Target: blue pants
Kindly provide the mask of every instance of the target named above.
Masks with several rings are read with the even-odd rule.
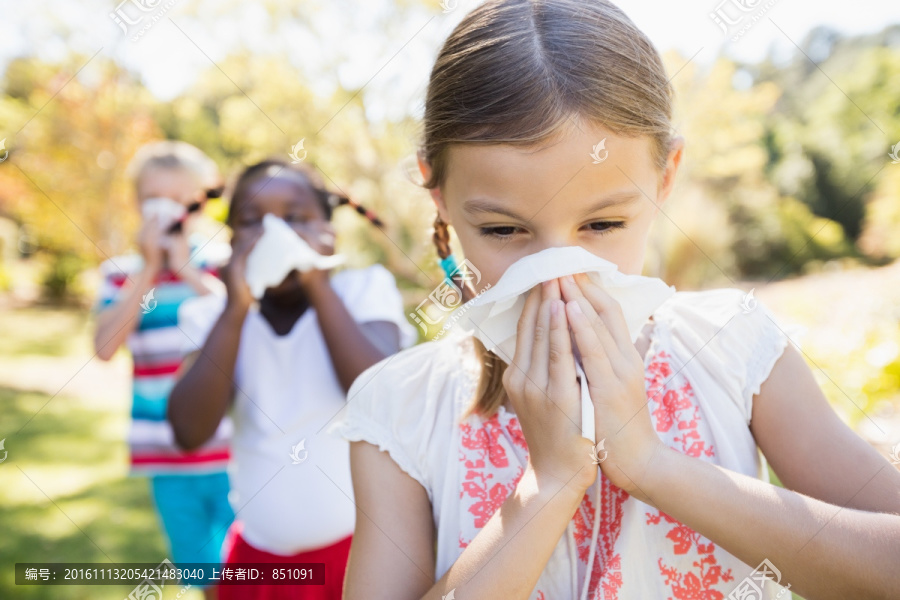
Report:
[[[177,565],[188,563],[212,563],[219,566],[224,561],[221,552],[226,532],[235,516],[227,498],[229,488],[228,475],[224,472],[209,474],[158,475],[150,478],[151,491],[156,509],[169,543],[173,562]]]

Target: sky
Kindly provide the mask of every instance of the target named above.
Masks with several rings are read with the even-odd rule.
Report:
[[[139,74],[147,88],[163,101],[179,95],[205,70],[215,66],[240,47],[282,58],[310,72],[309,83],[317,93],[328,94],[339,84],[350,90],[365,86],[368,117],[394,119],[419,112],[430,66],[440,44],[467,11],[480,0],[439,0],[397,16],[394,0],[317,0],[298,3],[305,9],[303,15],[274,24],[260,2],[217,2],[210,0],[129,0],[119,5],[121,17],[141,22],[121,28],[110,15],[118,8],[114,1],[0,0],[0,69],[16,55],[36,55],[49,60],[61,60],[75,50],[87,57],[108,55]],[[708,64],[722,53],[741,61],[760,60],[770,51],[776,56],[788,56],[814,27],[826,24],[845,34],[872,33],[891,23],[900,23],[900,4],[878,0],[857,0],[853,3],[788,0],[619,0],[618,4],[662,51],[674,49],[699,64]],[[144,13],[135,6],[141,2],[154,8]],[[90,63],[78,77],[90,78]],[[241,74],[220,72],[232,80]],[[718,25],[712,15],[727,25]]]

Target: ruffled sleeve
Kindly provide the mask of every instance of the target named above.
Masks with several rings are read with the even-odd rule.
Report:
[[[759,393],[762,384],[767,378],[790,340],[781,324],[764,304],[739,289],[728,288],[696,292],[678,292],[658,310],[659,317],[667,323],[674,344],[680,352],[683,365],[697,360],[719,385],[721,393],[736,406],[746,424],[750,423],[753,396]]]
[[[366,441],[387,452],[397,465],[424,487],[433,501],[435,474],[442,472],[454,422],[454,411],[461,394],[466,390],[465,373],[461,368],[461,340],[454,336],[435,342],[429,342],[404,350],[377,363],[362,373],[355,381],[348,392],[347,403],[327,431],[351,441]]]

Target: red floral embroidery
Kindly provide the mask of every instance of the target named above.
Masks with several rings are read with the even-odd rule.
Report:
[[[502,410],[486,421],[474,416],[461,425],[460,463],[465,472],[461,488],[459,548],[464,549],[515,488],[522,475],[527,458],[527,445],[518,420],[510,413]],[[715,455],[708,428],[704,422],[690,382],[672,370],[670,355],[663,350],[653,355],[645,369],[645,379],[651,417],[661,439],[670,446],[690,456],[709,459]],[[644,527],[666,527],[665,538],[673,545],[657,562],[662,584],[671,589],[669,600],[722,600],[723,594],[716,590],[717,584],[734,580],[731,569],[723,570],[715,555],[716,546],[685,525],[658,511],[647,512]],[[598,542],[589,582],[590,597],[616,600],[623,584],[621,548],[617,553],[616,545],[622,529],[624,503],[630,499],[627,493],[613,485],[601,473],[596,484],[600,486],[601,520],[598,526]],[[584,497],[573,519],[578,560],[585,566],[589,556],[594,512],[594,487]],[[665,556],[685,557],[678,565],[668,565]],[[537,590],[535,600],[544,600],[544,592]],[[682,565],[693,560],[692,566],[685,570]]]
[[[623,582],[621,570],[621,555],[615,551],[615,545],[621,531],[623,508],[624,503],[631,496],[613,484],[601,473],[595,485],[600,485],[601,510],[598,531],[597,547],[591,572],[588,592],[591,597],[596,597],[598,586],[603,592],[601,597],[610,600],[617,600],[619,591]],[[585,566],[589,558],[595,506],[591,500],[593,488],[585,495],[574,517],[575,530],[574,535],[578,558]]]
[[[686,555],[692,547],[696,547],[698,560],[693,562],[694,571],[682,572],[676,568],[667,566],[661,557],[658,560],[658,567],[666,585],[670,585],[673,596],[669,600],[722,600],[724,595],[712,587],[721,582],[728,582],[734,579],[731,569],[723,571],[715,556],[715,545],[709,542],[698,533],[661,511],[656,511],[656,514],[646,513],[648,525],[657,525],[663,521],[674,526],[665,537],[672,541],[674,554]]]
[[[652,359],[646,371],[646,382],[652,417],[662,440],[672,447],[692,457],[714,457],[714,447],[703,438],[699,430],[701,418],[690,383],[686,380],[676,389],[664,390],[673,376],[668,360],[672,357],[661,350]],[[672,550],[675,555],[688,555],[692,548],[696,549],[696,560],[692,562],[693,569],[685,572],[666,564],[662,557],[658,557],[658,567],[664,583],[670,587],[672,595],[668,600],[721,600],[725,597],[714,586],[734,579],[731,570],[723,571],[715,555],[716,546],[690,528],[660,511],[646,513],[646,525],[671,526],[665,537],[672,542]]]
[[[460,458],[466,468],[465,480],[460,491],[460,499],[466,496],[478,500],[468,506],[468,512],[474,516],[474,527],[478,529],[482,528],[515,488],[524,471],[521,467],[517,467],[511,478],[504,481],[495,481],[495,474],[486,469],[487,462],[496,469],[504,469],[511,466],[506,450],[500,440],[506,435],[510,438],[513,444],[525,447],[524,436],[516,418],[512,416],[506,425],[501,424],[499,418],[500,412],[496,414],[476,428],[467,423],[461,424],[462,436],[462,446]],[[460,535],[460,548],[466,547],[470,541],[465,541]]]
[[[664,351],[660,351],[652,359],[646,370],[645,378],[647,393],[651,408],[651,413],[658,433],[670,433],[677,424],[676,431],[684,433],[680,437],[663,435],[661,438],[675,448],[690,456],[697,457],[704,455],[708,457],[714,456],[714,450],[701,437],[697,430],[700,420],[699,408],[695,402],[693,389],[687,380],[677,389],[665,389],[673,375],[668,359],[672,357]]]

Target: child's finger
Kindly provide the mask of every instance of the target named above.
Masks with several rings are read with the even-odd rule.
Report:
[[[242,236],[234,249],[236,256],[242,258],[240,259],[245,260],[263,234],[263,231],[260,227],[260,229],[247,233],[246,236]]]
[[[562,278],[562,292],[565,299],[569,302],[576,302],[580,311],[596,334],[598,350],[604,352],[609,359],[613,360],[622,353],[615,340],[612,336],[605,321],[595,310],[588,299],[583,294],[580,288],[571,276]],[[587,350],[579,340],[578,346],[583,356]]]
[[[620,348],[625,348],[633,344],[625,320],[621,305],[605,290],[594,282],[585,274],[581,273],[574,276],[575,281],[586,298],[599,315],[604,318],[604,322]]]
[[[581,354],[583,368],[590,384],[595,387],[599,387],[603,381],[610,382],[615,376],[611,363],[586,315],[581,311],[581,305],[573,301],[566,303],[566,313],[574,334],[576,342]]]
[[[576,387],[576,376],[574,356],[564,302],[559,299],[552,299],[550,309],[549,358],[549,383],[548,387],[550,399],[559,405],[573,420],[577,421],[581,405],[575,400],[576,396],[570,392]]]
[[[531,358],[527,374],[526,389],[535,388],[539,391],[540,395],[545,396],[548,382],[549,343],[550,321],[550,305],[552,300],[542,299],[538,312],[534,328]],[[541,284],[541,289],[545,288],[547,284]]]
[[[553,279],[539,285],[542,299],[533,336],[532,353],[530,365],[528,372],[529,379],[545,394],[548,385],[549,375],[548,365],[550,357],[550,310],[551,302],[560,298],[560,292],[557,280]]]

